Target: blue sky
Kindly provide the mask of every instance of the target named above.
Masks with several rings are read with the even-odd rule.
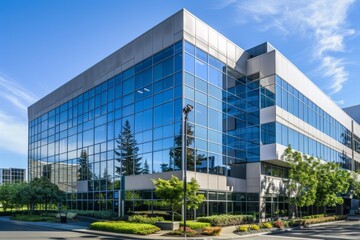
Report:
[[[360,2],[353,0],[318,0],[314,1],[282,0],[230,0],[218,1],[212,0],[180,1],[161,0],[145,1],[136,0],[128,1],[94,0],[81,1],[77,0],[0,0],[0,167],[26,167],[27,157],[27,107],[127,43],[147,30],[182,8],[186,8],[195,15],[244,49],[250,48],[260,43],[267,41],[280,51],[337,103],[342,107],[360,104],[360,36]]]

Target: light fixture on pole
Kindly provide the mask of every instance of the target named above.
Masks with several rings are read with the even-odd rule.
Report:
[[[183,216],[184,226],[184,235],[186,239],[186,224],[187,206],[186,202],[187,182],[187,172],[186,174],[187,166],[187,128],[188,114],[193,110],[193,106],[189,104],[187,104],[183,109],[184,118],[183,137],[183,145],[182,143],[183,149],[183,158],[182,156],[183,162],[183,172],[182,170],[183,178],[184,198]]]

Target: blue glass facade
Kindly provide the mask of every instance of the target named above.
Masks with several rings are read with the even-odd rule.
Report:
[[[100,198],[108,199],[106,208],[112,209],[113,201],[116,197],[112,191],[118,190],[120,186],[120,177],[115,170],[120,164],[115,158],[116,140],[126,121],[130,123],[131,130],[138,147],[138,156],[141,160],[141,169],[145,168],[145,162],[148,174],[162,171],[162,164],[171,164],[169,152],[174,146],[174,137],[180,130],[182,103],[182,42],[178,42],[172,46],[143,61],[101,84],[54,109],[29,123],[29,167],[30,179],[37,177],[46,176],[56,183],[65,191],[74,193],[71,198],[83,201],[82,206],[74,206],[79,203],[73,201],[73,207],[84,209],[97,209],[101,207],[96,202]],[[87,153],[91,173],[87,180],[88,189],[92,192],[75,194],[80,174],[78,167],[79,159],[83,150]],[[171,168],[178,169],[175,165]]]
[[[292,86],[278,76],[274,75],[260,80],[261,90],[261,107],[264,108],[275,105],[283,109],[327,135],[352,150],[352,140],[354,143],[354,151],[360,153],[359,139],[356,135],[352,135],[352,132],[341,124],[313,102]],[[351,165],[352,159],[343,152],[340,152],[298,132],[291,128],[276,122],[261,124],[261,142],[263,145],[277,143],[286,146],[291,145],[292,148],[296,150],[324,160],[340,163],[343,168],[351,169]],[[355,169],[360,168],[359,164],[355,161]]]
[[[115,153],[117,146],[116,141],[127,123],[136,142],[137,152],[132,157],[139,165],[138,170],[133,169],[126,175],[147,174],[181,170],[181,135],[182,107],[188,103],[194,106],[194,110],[189,114],[188,149],[188,170],[197,172],[245,178],[245,174],[238,175],[240,163],[259,161],[260,130],[259,121],[259,87],[242,74],[227,66],[222,62],[184,40],[167,48],[69,101],[29,122],[29,167],[30,179],[37,177],[46,176],[69,193],[67,203],[71,208],[84,209],[117,209],[118,195],[121,186],[119,170],[120,164]],[[258,208],[258,194],[215,192],[205,192],[208,202],[199,209],[198,215],[221,212],[256,212]],[[141,201],[154,198],[153,192],[148,190],[130,192],[126,194],[128,199],[126,209],[147,208]],[[86,153],[86,167],[79,167],[83,152]],[[142,203],[133,203],[134,199]],[[79,181],[82,188],[79,192]]]

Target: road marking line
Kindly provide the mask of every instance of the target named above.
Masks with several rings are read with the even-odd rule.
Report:
[[[304,239],[309,240],[323,240],[325,239],[313,238],[305,238],[295,237],[287,236],[271,235],[263,235],[267,237],[279,238],[283,238],[287,239],[288,238],[293,239],[297,239],[306,240]]]

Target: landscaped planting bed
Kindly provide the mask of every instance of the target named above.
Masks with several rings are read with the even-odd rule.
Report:
[[[194,230],[199,229],[203,229],[205,227],[210,227],[211,225],[210,223],[204,222],[191,221],[187,221],[186,224],[186,226]],[[180,222],[180,226],[183,226],[183,222]]]
[[[199,222],[206,222],[211,224],[211,226],[224,226],[239,225],[245,223],[253,223],[255,219],[252,215],[215,215],[211,216],[203,217],[198,217],[197,220]]]
[[[146,235],[150,234],[155,233],[161,229],[151,224],[136,223],[132,223],[120,221],[113,221],[111,222],[95,222],[90,225],[90,229],[97,230],[113,232],[135,234]]]

